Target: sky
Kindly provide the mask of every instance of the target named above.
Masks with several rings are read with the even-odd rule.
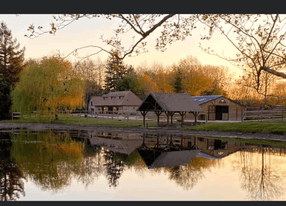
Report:
[[[25,56],[26,59],[33,58],[41,58],[41,57],[59,53],[64,56],[76,49],[84,46],[93,45],[101,46],[107,48],[100,38],[102,35],[106,38],[114,35],[114,30],[118,27],[118,22],[101,19],[81,19],[56,32],[56,34],[44,34],[34,39],[30,39],[23,36],[31,34],[27,30],[32,23],[35,27],[40,26],[49,30],[50,25],[53,21],[53,15],[43,14],[22,14],[18,15],[14,14],[0,14],[0,20],[6,23],[8,28],[12,31],[13,37],[17,39],[21,47],[26,47]],[[242,70],[234,66],[230,63],[216,56],[210,55],[204,52],[199,46],[199,42],[201,42],[204,48],[210,47],[220,54],[223,53],[229,55],[235,55],[235,50],[220,34],[216,35],[209,41],[204,42],[200,41],[200,35],[203,31],[203,28],[199,28],[194,31],[193,36],[187,37],[185,41],[179,41],[167,46],[167,50],[164,52],[157,51],[155,48],[155,39],[159,32],[160,31],[156,31],[146,38],[147,44],[148,52],[135,57],[128,57],[124,59],[124,63],[133,65],[135,67],[144,63],[151,66],[154,62],[162,64],[166,66],[171,65],[190,55],[197,58],[203,65],[212,65],[228,67],[235,78],[242,74]],[[94,48],[81,50],[80,56],[89,55],[97,51]],[[108,56],[106,53],[102,52],[100,54],[92,56],[91,59],[97,60],[99,58],[104,61]],[[125,35],[126,48],[130,47],[128,43],[132,43],[132,38],[135,33]],[[74,58],[70,57],[72,61]]]

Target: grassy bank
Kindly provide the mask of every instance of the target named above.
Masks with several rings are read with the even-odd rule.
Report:
[[[23,117],[17,120],[7,120],[4,122],[23,123],[44,123],[65,124],[75,124],[82,125],[103,126],[124,127],[142,127],[142,120],[131,120],[127,121],[126,119],[124,120],[117,120],[117,118],[111,119],[91,118],[92,117],[86,118],[82,116],[71,116],[69,117],[64,114],[61,115],[60,115],[58,120],[41,119],[41,120],[36,116],[27,117]],[[156,122],[154,121],[149,121],[147,122],[149,126],[156,126]]]
[[[286,135],[286,122],[279,121],[277,122],[249,122],[229,123],[210,123],[198,125],[194,127],[188,127],[182,128],[185,130],[195,130],[216,131],[235,131],[242,132],[259,133],[263,133],[282,134]]]

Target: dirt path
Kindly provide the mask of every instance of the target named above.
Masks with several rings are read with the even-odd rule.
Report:
[[[273,134],[263,133],[251,133],[235,132],[213,131],[197,131],[183,130],[179,128],[146,128],[124,127],[118,127],[96,126],[81,125],[67,124],[57,124],[35,123],[14,123],[0,122],[0,132],[11,132],[11,128],[18,129],[23,128],[35,131],[51,129],[60,130],[89,130],[110,131],[114,131],[136,133],[156,133],[163,134],[186,135],[204,136],[215,137],[237,138],[248,139],[254,139],[269,140],[282,141],[286,141],[286,135]]]

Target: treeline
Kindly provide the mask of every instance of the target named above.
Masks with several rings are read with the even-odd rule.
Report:
[[[82,74],[85,70],[87,76],[91,77],[89,65],[93,65],[92,76],[94,77],[88,79],[93,86],[87,87],[89,94],[88,96],[99,94],[107,93],[111,91],[125,91],[129,90],[133,92],[142,99],[150,92],[182,93],[187,92],[191,95],[197,96],[202,95],[227,95],[227,87],[231,80],[229,68],[209,65],[202,65],[194,56],[189,56],[172,65],[168,66],[154,62],[150,65],[144,64],[144,63],[136,67],[124,64],[121,59],[117,59],[113,56],[110,56],[104,64],[100,59],[96,61],[89,59],[76,63],[75,70]]]

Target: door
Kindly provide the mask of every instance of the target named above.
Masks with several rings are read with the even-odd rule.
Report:
[[[228,120],[229,118],[229,106],[216,106],[215,111],[216,120]]]

